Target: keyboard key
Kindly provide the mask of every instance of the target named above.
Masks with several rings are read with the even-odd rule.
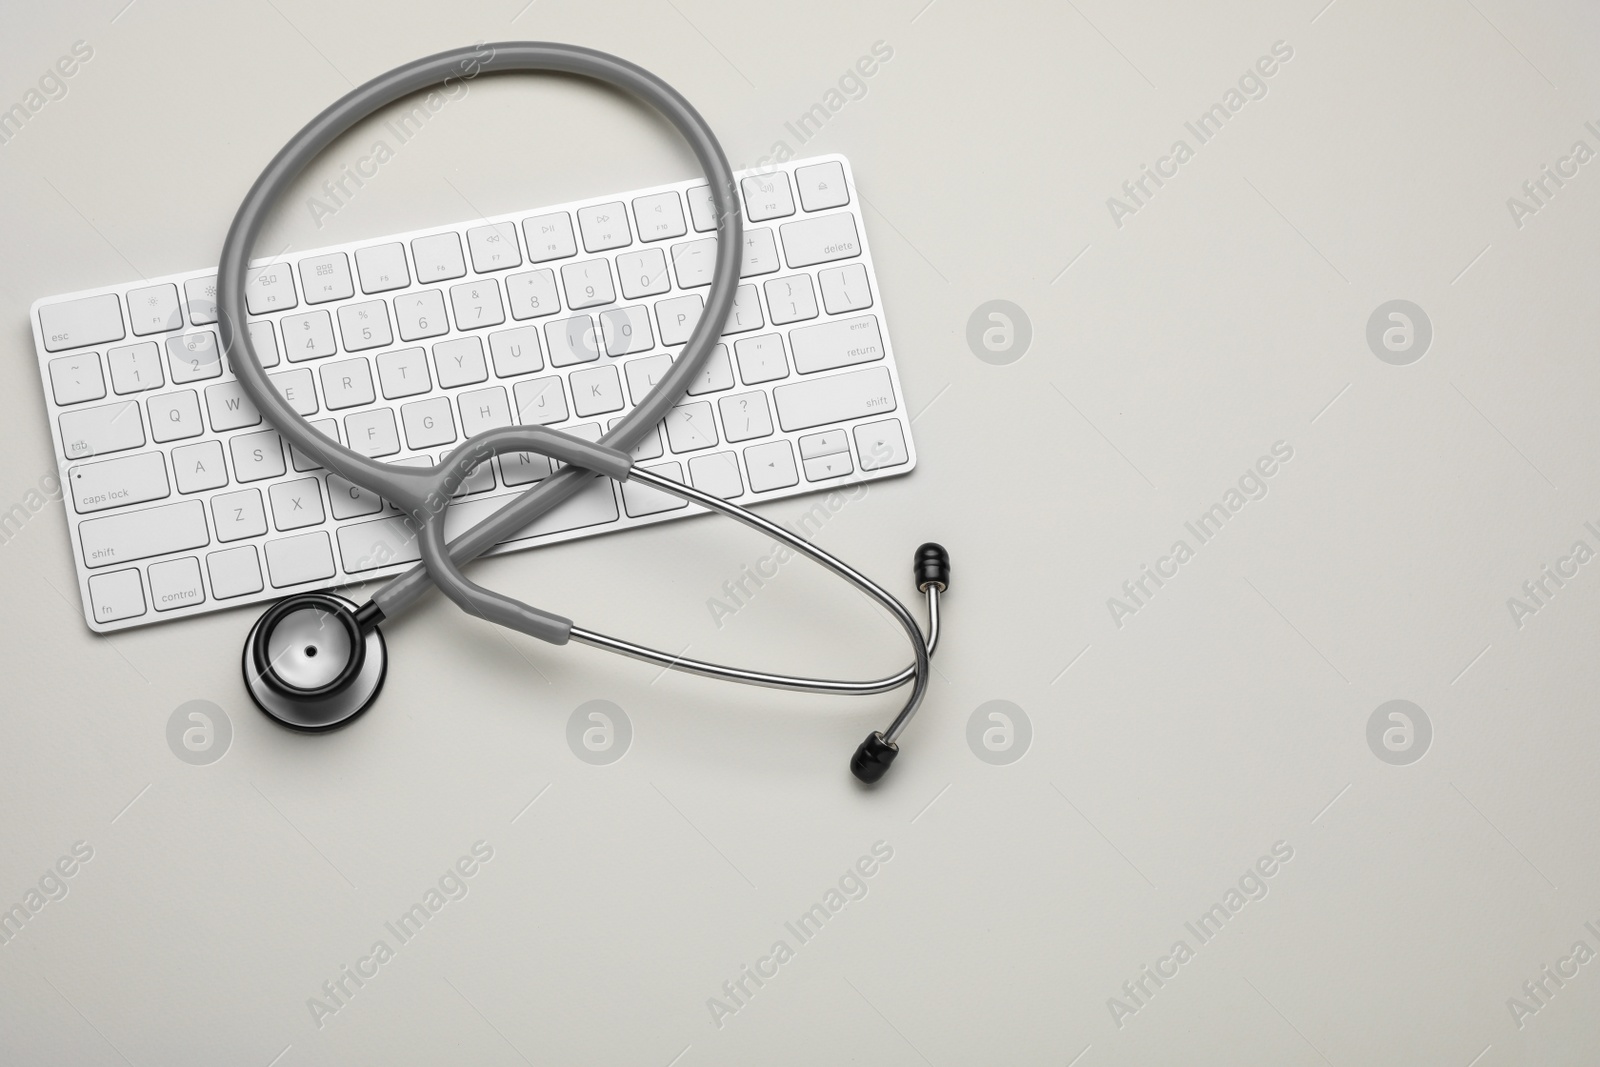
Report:
[[[536,327],[529,326],[494,332],[489,335],[489,345],[496,375],[500,377],[512,377],[543,369],[543,361]]]
[[[547,269],[540,269],[506,277],[506,294],[512,319],[521,320],[553,314],[560,310],[560,302],[556,291],[554,271]]]
[[[792,449],[788,441],[784,439],[773,441],[744,448],[744,454],[752,491],[759,493],[795,486],[799,480]]]
[[[330,356],[335,353],[336,347],[330,318],[327,311],[317,311],[299,315],[283,317],[280,321],[289,362],[297,362]]]
[[[897,404],[887,368],[878,366],[826,377],[776,386],[772,393],[781,428],[787,432],[896,410]]]
[[[514,223],[504,222],[470,228],[468,232],[468,243],[475,271],[481,273],[511,268],[520,265],[522,261]]]
[[[610,480],[601,478],[558,506],[502,540],[502,544],[523,538],[575,529],[614,521],[619,515]],[[446,520],[446,536],[453,539],[514,499],[514,494],[463,501],[451,508]]]
[[[568,307],[576,310],[613,302],[616,298],[610,274],[609,262],[603,258],[565,264],[561,269],[562,279],[566,294]]]
[[[642,304],[604,311],[600,316],[607,354],[611,356],[621,356],[650,350],[654,345],[648,311]]]
[[[139,571],[136,567],[119,571],[92,575],[88,581],[89,597],[96,622],[107,623],[140,616],[147,613]]]
[[[203,507],[198,499],[84,520],[79,523],[79,540],[86,566],[91,569],[205,546],[210,540]]]
[[[734,345],[741,378],[746,385],[754,385],[784,378],[789,374],[780,333],[772,333],[738,340]]]
[[[640,482],[628,481],[621,484],[624,508],[629,516],[638,517],[687,507],[689,501]],[[673,461],[644,468],[650,472],[683,484],[684,478],[681,464]]]
[[[317,531],[296,536],[267,541],[264,546],[269,578],[275,589],[333,577],[335,569],[330,540],[326,532]]]
[[[424,284],[458,278],[466,275],[466,267],[458,235],[452,231],[436,235],[413,239],[411,244],[417,270],[417,280]]]
[[[230,381],[207,387],[205,391],[206,404],[212,431],[223,432],[258,425],[262,418],[258,409],[245,393],[238,381]]]
[[[734,387],[734,380],[726,346],[719,343],[714,349],[703,365],[699,374],[692,383],[687,391],[688,395],[695,396],[721,391]]]
[[[809,459],[804,459],[802,463],[806,479],[810,481],[819,481],[851,474],[854,470],[849,452],[841,452]]]
[[[741,277],[749,277],[774,272],[781,266],[778,255],[772,228],[768,227],[760,227],[746,230],[744,234]]]
[[[326,478],[330,509],[335,520],[342,520],[379,512],[383,507],[383,502],[377,495],[335,474],[328,474]]]
[[[487,278],[451,287],[450,294],[458,328],[464,330],[496,325],[505,322],[505,315],[497,281],[493,278]]]
[[[164,458],[159,451],[137,454],[74,467],[69,470],[68,476],[74,508],[80,515],[164,498],[170,494]]]
[[[285,469],[281,439],[276,431],[269,429],[233,437],[228,441],[232,455],[236,480],[242,483],[280,476],[285,473]]]
[[[66,458],[78,459],[140,446],[146,442],[137,402],[127,401],[90,408],[79,409],[62,413],[58,418],[61,438]]]
[[[369,361],[364,356],[323,365],[320,369],[324,398],[329,411],[371,403],[376,399]]]
[[[795,173],[796,184],[798,188],[802,207],[808,212],[843,206],[849,203],[849,194],[842,165],[835,161],[798,168]]]
[[[244,545],[207,554],[207,569],[210,576],[213,595],[220,600],[258,592],[263,588],[262,577],[256,550],[253,546]]]
[[[413,451],[450,443],[457,439],[449,398],[441,396],[402,405],[400,409],[408,445]]]
[[[173,471],[178,491],[185,494],[222,487],[227,484],[228,478],[221,441],[208,440],[174,448],[171,454]]]
[[[582,208],[578,211],[579,224],[583,235],[585,250],[591,253],[603,251],[628,245],[632,240],[626,216],[626,208],[622,202],[618,201],[601,205]]]
[[[303,259],[298,264],[302,288],[307,304],[317,304],[335,300],[347,299],[355,294],[347,257],[343,252]]]
[[[282,396],[299,415],[307,416],[318,412],[318,401],[310,369],[305,367],[268,375],[268,379]]]
[[[148,572],[152,603],[157,611],[168,611],[202,602],[206,599],[200,569],[198,557],[190,556],[149,565]]]
[[[44,305],[39,308],[40,324],[46,350],[52,352],[122,339],[125,335],[120,302],[116,294],[105,294]]]
[[[632,459],[638,462],[659,458],[664,452],[658,427],[651,427],[648,432],[629,452]],[[607,431],[614,429],[620,419],[614,418],[607,424]]]
[[[704,238],[675,244],[670,247],[674,270],[680,288],[696,288],[710,285],[713,276],[716,244],[715,238]]]
[[[637,252],[623,253],[616,258],[617,273],[624,298],[634,299],[666,292],[672,287],[667,272],[666,254],[659,248],[649,248]]]
[[[378,408],[345,416],[345,431],[350,448],[370,458],[377,458],[398,452],[400,448],[398,434],[393,411],[387,408]]]
[[[492,462],[486,461],[472,468],[453,494],[453,498],[465,497],[492,490],[496,486]],[[441,452],[438,457],[441,464],[449,458],[450,452]]]
[[[621,385],[614,365],[608,364],[573,372],[570,379],[574,408],[578,417],[587,417],[619,410],[624,406]]]
[[[437,343],[432,347],[438,385],[443,388],[453,388],[486,381],[488,373],[481,342],[477,336],[468,336]]]
[[[272,322],[268,319],[249,323],[247,329],[250,342],[262,367],[269,368],[276,366],[281,361]]]
[[[427,392],[432,388],[424,348],[416,347],[380,354],[377,358],[378,375],[385,399],[395,399]]]
[[[565,211],[525,219],[522,225],[530,263],[538,263],[575,255],[577,250],[570,217]]]
[[[197,326],[215,323],[217,319],[216,286],[216,275],[190,279],[184,282],[184,297],[191,325]]]
[[[289,444],[290,465],[297,472],[302,473],[321,469],[320,463],[300,450],[298,446]],[[336,419],[329,418],[310,422],[309,425],[320,434],[337,443],[339,439],[338,434],[338,423]]]
[[[744,488],[739,472],[737,456],[734,452],[726,451],[689,459],[690,484],[703,492],[724,499],[733,499],[743,494]]]
[[[404,342],[445,334],[449,329],[442,293],[438,290],[428,290],[417,293],[407,294],[393,298],[399,334]]]
[[[245,290],[247,307],[250,314],[259,315],[294,308],[298,303],[291,271],[287,264],[278,263],[247,270]]]
[[[634,404],[641,403],[650,390],[657,384],[671,367],[671,356],[665,353],[655,355],[627,362],[624,366],[630,394]]]
[[[178,392],[153,396],[147,400],[152,436],[156,442],[161,443],[198,436],[203,430],[197,393],[191,389]]]
[[[160,387],[166,383],[161,368],[159,350],[155,342],[144,342],[130,346],[110,349],[107,354],[113,391],[120,395],[139,392]]]
[[[760,328],[765,325],[762,315],[755,285],[740,285],[736,291],[734,304],[727,318],[722,333],[725,336]]]
[[[822,291],[824,307],[829,314],[839,314],[871,307],[873,300],[865,266],[858,262],[841,267],[819,271],[818,278]]]
[[[410,282],[403,245],[399,241],[360,249],[354,254],[363,292],[367,294],[375,294],[407,286]]]
[[[129,316],[134,334],[138,336],[181,329],[184,324],[178,301],[177,287],[168,283],[132,290],[127,293]]]
[[[817,317],[818,309],[810,275],[800,274],[765,282],[764,286],[773,325],[782,325]]]
[[[502,454],[499,458],[503,483],[508,487],[531,484],[549,476],[552,471],[548,458],[540,454],[525,452],[512,452]]]
[[[457,402],[460,413],[463,437],[472,437],[488,430],[514,425],[504,387],[495,386],[485,389],[468,391],[458,395]]]
[[[395,564],[414,562],[420,558],[415,531],[404,517],[397,516],[343,527],[337,531],[340,558],[346,572],[357,573]]]
[[[340,333],[344,349],[351,353],[389,345],[393,342],[385,301],[376,300],[341,306],[338,310]]]
[[[670,410],[663,421],[667,432],[669,446],[675,454],[707,448],[717,444],[718,440],[710,404],[706,402],[684,403]]]
[[[754,175],[742,179],[741,184],[747,208],[747,216],[752,223],[794,214],[794,205],[787,174],[781,170],[765,175]]]
[[[104,398],[106,390],[98,353],[91,351],[52,359],[49,363],[49,374],[53,394],[58,405],[66,405]]]
[[[903,465],[909,458],[900,421],[895,418],[856,426],[853,430],[862,470],[869,471]]]
[[[846,211],[785,224],[779,228],[786,260],[791,268],[798,268],[820,263],[852,258],[861,254],[861,248],[853,216]]]
[[[697,293],[688,296],[663,299],[654,304],[662,345],[680,345],[687,341],[703,309],[703,300]]]
[[[322,504],[319,479],[312,477],[277,483],[270,487],[269,494],[274,524],[279,531],[286,531],[322,523],[325,517]]]
[[[804,374],[883,359],[885,353],[875,315],[864,315],[851,318],[836,320],[813,326],[794,329],[790,335],[796,371]]]
[[[687,193],[692,225],[697,232],[708,232],[714,230],[716,210],[708,186],[702,185],[690,188]]]
[[[199,331],[183,335],[168,337],[165,341],[171,380],[175,385],[217,377],[223,372],[215,334],[210,331]]]
[[[517,422],[522,425],[546,425],[564,421],[569,417],[560,377],[550,376],[520,381],[514,386],[513,395],[517,410]]]
[[[843,429],[835,429],[801,437],[798,442],[802,459],[811,459],[849,451],[848,439]]]
[[[593,361],[599,358],[598,340],[593,317],[585,314],[545,324],[546,340],[552,366],[559,367]]]
[[[681,236],[687,232],[679,195],[674,191],[637,198],[633,201],[634,216],[640,240],[648,242]]]
[[[726,441],[734,443],[770,435],[774,431],[765,393],[759,390],[720,398],[718,404]]]

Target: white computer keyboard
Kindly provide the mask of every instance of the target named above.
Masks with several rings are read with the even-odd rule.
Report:
[[[697,321],[715,255],[711,202],[704,182],[689,181],[259,261],[246,287],[252,337],[279,390],[321,431],[376,459],[431,465],[467,436],[504,424],[544,424],[596,439],[657,381]],[[86,619],[92,631],[106,632],[399,573],[417,558],[413,530],[397,511],[285,446],[244,395],[217,350],[214,269],[40,299],[30,312]],[[913,443],[849,163],[827,155],[740,177],[746,215],[741,286],[721,344],[689,394],[633,453],[644,464],[712,493],[749,504],[904,473],[916,464]],[[701,511],[647,487],[600,480],[495,548],[506,552],[661,521]],[[541,456],[505,455],[479,468],[452,507],[446,530],[458,534],[551,472]]]

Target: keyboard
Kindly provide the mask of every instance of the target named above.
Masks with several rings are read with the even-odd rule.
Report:
[[[383,462],[433,465],[467,437],[498,426],[543,424],[595,440],[651,388],[681,350],[703,306],[716,251],[712,206],[705,182],[693,180],[256,261],[247,277],[248,330],[275,386],[320,432]],[[246,397],[218,350],[214,268],[38,300],[31,318],[86,623],[102,633],[399,574],[419,557],[411,521],[383,500],[322,468],[281,439]],[[740,175],[746,220],[740,285],[721,342],[683,399],[632,453],[642,466],[745,505],[907,473],[916,455],[849,161],[835,154]],[[599,480],[496,546],[500,553],[650,524],[705,511],[646,486]],[[552,472],[542,456],[516,452],[481,465],[460,489],[447,517],[450,537],[470,527]]]

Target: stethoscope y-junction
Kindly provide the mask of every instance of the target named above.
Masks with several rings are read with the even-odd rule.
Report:
[[[878,694],[910,684],[910,696],[887,729],[871,733],[852,757],[851,770],[864,783],[880,779],[898,753],[897,740],[923,701],[939,627],[939,598],[949,582],[949,558],[941,545],[923,544],[913,563],[918,589],[925,594],[929,620],[926,634],[899,600],[844,563],[787,530],[739,506],[637,466],[628,453],[685,394],[719,340],[739,282],[742,221],[735,179],[716,138],[693,107],[669,85],[633,63],[588,48],[544,42],[509,42],[448,51],[408,63],[365,83],[323,111],[280,150],[251,188],[228,230],[218,271],[218,329],[224,350],[243,390],[284,438],[318,464],[404,510],[418,529],[420,564],[386,583],[361,607],[334,593],[304,593],[279,601],[258,620],[247,639],[243,665],[246,686],[261,709],[285,726],[314,732],[346,724],[369,706],[383,686],[387,652],[378,624],[408,608],[432,584],[476,616],[558,645],[576,641],[680,671],[770,688],[847,695]],[[704,311],[682,351],[652,391],[595,443],[538,425],[491,429],[466,440],[434,467],[411,467],[375,461],[326,437],[295,411],[268,380],[244,324],[246,268],[253,247],[274,203],[322,150],[363,118],[404,96],[459,78],[463,72],[556,71],[606,83],[653,107],[686,139],[706,176],[715,212],[716,256]],[[914,662],[894,675],[867,681],[830,680],[765,673],[688,659],[585,629],[565,618],[477,585],[460,568],[600,476],[642,483],[739,521],[807,556],[869,595],[896,619],[912,644]],[[445,516],[453,494],[476,466],[506,452],[534,452],[566,465],[451,542],[445,538]]]

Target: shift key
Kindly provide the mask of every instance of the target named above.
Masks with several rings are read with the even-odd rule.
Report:
[[[897,406],[888,370],[882,365],[776,387],[773,392],[781,428],[786,431],[793,431],[895,410]]]
[[[197,499],[138,511],[85,520],[79,524],[79,539],[86,566],[95,568],[203,546],[210,542],[203,504]]]

